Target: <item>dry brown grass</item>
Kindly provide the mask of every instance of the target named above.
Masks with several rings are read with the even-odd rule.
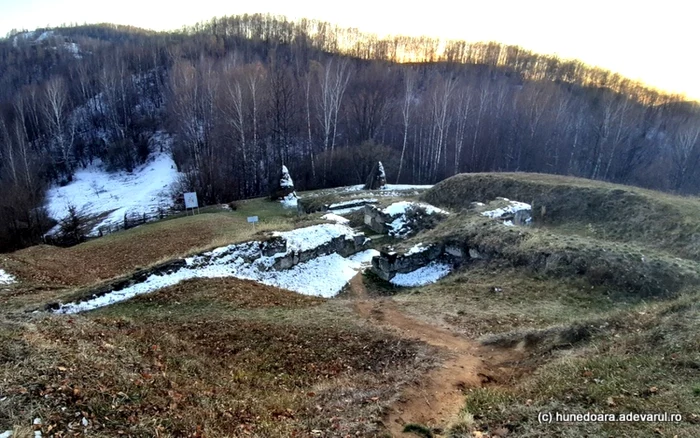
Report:
[[[186,281],[164,289],[155,294],[147,294],[135,297],[130,304],[137,306],[147,304],[151,306],[166,306],[186,300],[190,306],[196,303],[203,303],[214,306],[224,306],[239,309],[279,308],[288,309],[294,309],[320,305],[326,301],[322,298],[304,295],[290,291],[267,286],[257,282],[232,278],[205,278]]]
[[[573,323],[580,320],[597,317],[621,308],[627,308],[640,301],[631,297],[615,295],[607,288],[590,286],[584,281],[566,280],[532,276],[523,270],[501,267],[483,266],[472,266],[465,270],[453,274],[438,282],[407,293],[397,295],[393,298],[400,304],[402,309],[417,318],[452,327],[472,340],[490,334],[520,330],[541,329],[557,325]]]
[[[192,281],[95,313],[65,317],[48,315],[23,323],[5,322],[0,329],[3,348],[0,352],[0,393],[5,398],[0,413],[0,427],[27,426],[35,416],[43,419],[43,430],[59,436],[77,435],[102,436],[252,436],[267,437],[310,436],[317,428],[326,436],[356,434],[367,437],[377,433],[383,407],[397,394],[399,386],[416,375],[430,363],[425,350],[418,342],[407,341],[353,321],[352,312],[326,303],[323,299],[304,297],[252,282],[228,279],[221,281]],[[87,429],[81,425],[83,416],[90,422]],[[205,302],[209,311],[200,311]],[[268,311],[272,317],[259,317]]]
[[[486,432],[504,428],[515,436],[541,437],[616,436],[644,437],[661,436],[690,438],[700,436],[700,356],[699,320],[700,308],[697,303],[697,293],[691,293],[672,301],[638,305],[628,311],[619,312],[611,322],[599,322],[600,331],[586,346],[572,350],[554,351],[540,362],[547,362],[531,376],[513,382],[509,386],[477,389],[468,394],[465,411],[473,417],[474,422],[462,432],[456,431],[453,436],[471,436],[472,429]],[[585,422],[540,424],[537,417],[539,412],[624,414],[633,413],[681,413],[683,420],[679,422]]]
[[[116,277],[169,260],[219,246],[254,239],[254,234],[269,230],[285,230],[293,227],[292,221],[283,218],[275,219],[259,224],[255,231],[243,215],[225,212],[179,218],[145,225],[67,248],[39,245],[9,254],[3,259],[3,266],[25,283],[58,286],[85,286]]]
[[[416,341],[401,339],[361,322],[343,299],[329,300],[308,297],[246,281],[231,279],[193,280],[119,304],[78,316],[28,315],[6,310],[71,292],[71,287],[86,286],[179,256],[255,237],[245,217],[259,212],[269,220],[258,229],[284,229],[310,222],[279,211],[279,205],[257,201],[242,203],[239,211],[175,219],[130,230],[68,249],[36,248],[13,254],[1,263],[26,282],[0,293],[0,368],[0,431],[11,427],[29,434],[33,417],[43,418],[45,434],[101,436],[299,436],[320,436],[380,435],[383,410],[397,395],[405,382],[420,379],[422,372],[434,363],[435,351]],[[452,437],[469,436],[476,430],[494,435],[503,429],[512,436],[700,436],[696,412],[700,412],[700,360],[697,294],[649,302],[604,277],[610,273],[631,276],[641,273],[659,281],[657,260],[673,275],[696,275],[694,260],[675,260],[674,254],[692,254],[693,240],[675,253],[668,245],[692,230],[695,200],[647,193],[583,180],[568,181],[565,189],[557,189],[558,177],[524,176],[520,184],[547,197],[573,188],[594,197],[606,192],[614,206],[642,199],[654,204],[624,226],[602,217],[593,226],[600,231],[585,236],[575,224],[568,230],[553,221],[538,229],[504,231],[505,227],[452,217],[418,239],[464,238],[484,252],[501,251],[491,262],[480,262],[431,286],[401,292],[378,284],[369,293],[395,294],[396,307],[427,323],[452,327],[471,338],[497,333],[520,349],[519,334],[539,333],[560,339],[556,327],[573,327],[580,323],[597,323],[597,329],[577,344],[531,350],[532,357],[508,366],[519,367],[518,378],[468,392],[464,421],[450,431]],[[537,411],[682,411],[688,420],[679,425],[630,424],[538,425]],[[537,269],[539,256],[574,254],[594,263],[586,276],[577,271],[579,261]],[[677,219],[681,222],[663,242],[645,242]],[[644,224],[640,218],[658,220],[662,204],[672,209],[664,225]],[[632,231],[629,243],[618,232],[631,223],[642,227]],[[494,183],[498,190],[518,186],[507,177]],[[650,271],[636,270],[643,254]],[[87,430],[79,424],[84,416],[90,422]],[[497,193],[516,199],[522,198],[511,193]],[[541,367],[531,375],[521,371]]]

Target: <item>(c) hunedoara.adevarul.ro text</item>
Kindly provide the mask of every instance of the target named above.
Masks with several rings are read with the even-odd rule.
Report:
[[[579,413],[545,412],[538,413],[538,421],[541,423],[565,423],[588,422],[682,422],[682,415],[678,413],[620,413],[616,414],[610,413],[597,413],[593,412]]]

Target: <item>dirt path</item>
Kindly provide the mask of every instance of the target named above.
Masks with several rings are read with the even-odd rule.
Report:
[[[353,305],[358,314],[393,331],[405,338],[417,339],[441,349],[445,354],[445,359],[438,367],[427,373],[419,383],[406,389],[397,403],[392,405],[385,420],[386,425],[393,437],[416,436],[403,433],[404,424],[415,423],[435,428],[445,428],[457,420],[460,412],[464,405],[464,391],[470,388],[480,387],[487,383],[502,380],[507,374],[509,370],[498,365],[518,359],[518,353],[510,351],[497,351],[465,338],[444,328],[421,321],[406,315],[397,306],[396,302],[390,298],[369,298],[361,275],[357,275],[350,281],[350,292],[353,299]]]

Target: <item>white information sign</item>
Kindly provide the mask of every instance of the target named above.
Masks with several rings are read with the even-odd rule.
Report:
[[[190,192],[188,193],[184,193],[184,200],[186,209],[195,208],[199,208],[198,203],[197,196],[195,192]]]
[[[255,223],[259,221],[258,216],[250,216],[252,217],[247,217],[247,222],[251,223]]]

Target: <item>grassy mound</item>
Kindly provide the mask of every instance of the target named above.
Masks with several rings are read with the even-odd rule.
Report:
[[[555,233],[546,228],[508,227],[489,219],[477,216],[453,215],[432,230],[424,232],[418,236],[421,240],[431,242],[445,242],[477,251],[483,258],[519,268],[523,268],[533,273],[559,278],[585,278],[591,285],[605,285],[622,292],[643,296],[667,296],[675,294],[685,286],[698,283],[700,276],[700,264],[696,261],[679,259],[663,252],[656,251],[635,243],[623,243],[582,237],[577,235],[564,235]]]
[[[303,296],[268,286],[235,279],[194,280],[94,312],[73,316],[41,315],[23,323],[0,319],[0,393],[4,396],[0,417],[0,425],[6,428],[12,425],[31,427],[32,418],[42,418],[44,434],[63,436],[79,433],[100,437],[129,436],[311,436],[313,428],[345,436],[376,436],[377,424],[384,408],[404,381],[412,381],[431,364],[434,353],[418,342],[407,341],[358,322],[351,310],[318,298]]]
[[[460,425],[461,429],[488,431],[505,428],[514,436],[560,437],[589,436],[660,436],[695,437],[700,429],[700,387],[699,383],[700,355],[698,330],[699,326],[697,295],[691,294],[672,301],[647,304],[619,313],[609,325],[592,339],[591,343],[540,367],[533,375],[515,382],[509,387],[480,388],[469,393],[466,398],[465,416],[472,419],[471,424]],[[539,423],[537,414],[542,413],[603,413],[614,416],[648,413],[673,413],[682,415],[682,421],[657,422],[630,421],[574,422],[554,421],[550,423]]]
[[[677,257],[700,260],[700,199],[691,197],[682,197],[631,187],[583,179],[552,175],[519,173],[477,173],[457,175],[436,185],[422,196],[423,200],[432,204],[454,209],[465,208],[473,201],[485,202],[500,196],[533,204],[533,215],[537,224],[558,229],[563,232],[619,242],[638,242],[646,246],[667,252]]]

